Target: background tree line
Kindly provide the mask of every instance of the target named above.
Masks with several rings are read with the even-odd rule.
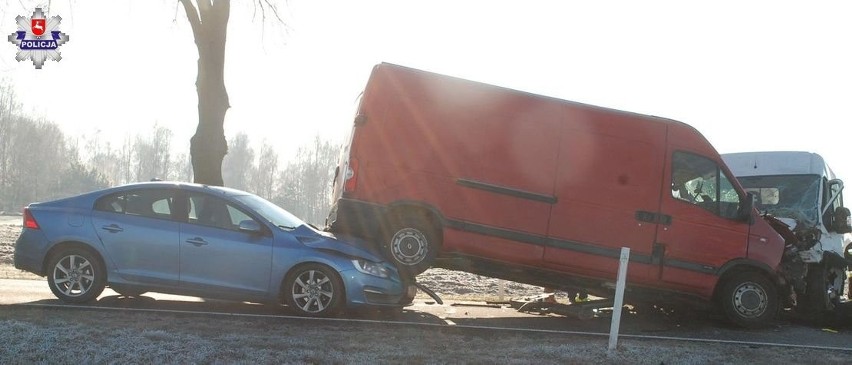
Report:
[[[188,149],[185,153],[174,154],[172,132],[166,127],[158,125],[144,135],[126,136],[123,141],[105,140],[97,134],[80,138],[67,136],[55,123],[26,115],[8,83],[0,83],[0,211],[19,212],[28,203],[54,199],[121,184],[156,179],[192,182],[193,172]],[[240,133],[228,140],[229,150],[223,161],[222,170],[225,186],[251,192],[270,200],[309,222],[319,226],[323,225],[330,203],[332,178],[340,146],[319,137],[300,146],[294,159],[281,162],[273,146],[264,141],[256,151],[246,133]]]

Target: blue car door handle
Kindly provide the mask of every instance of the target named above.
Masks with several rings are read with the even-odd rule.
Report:
[[[107,225],[100,227],[104,230],[108,231],[112,233],[115,233],[123,231],[123,228],[115,224],[109,224],[111,225]]]
[[[185,241],[198,247],[209,244],[204,240],[205,239],[198,237],[194,237],[196,238],[192,238]]]

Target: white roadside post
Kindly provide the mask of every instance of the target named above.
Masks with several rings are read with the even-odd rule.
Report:
[[[617,346],[621,315],[623,304],[623,299],[626,283],[626,275],[629,261],[630,249],[627,247],[622,247],[620,255],[620,259],[617,278],[616,289],[616,294],[614,300],[613,310],[609,342],[608,351],[611,352],[615,350]]]
[[[499,280],[499,287],[498,291],[499,297],[499,302],[503,302],[506,292],[505,285],[505,281],[503,280]]]

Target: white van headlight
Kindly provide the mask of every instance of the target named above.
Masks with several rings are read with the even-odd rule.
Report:
[[[387,268],[379,264],[370,261],[359,259],[354,259],[352,261],[356,269],[360,272],[366,274],[383,278],[387,278],[389,275]]]

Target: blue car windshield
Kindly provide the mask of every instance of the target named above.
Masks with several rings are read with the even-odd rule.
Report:
[[[240,195],[233,198],[244,204],[253,210],[258,214],[273,224],[283,229],[291,230],[306,224],[302,220],[280,207],[260,197],[253,195]]]

